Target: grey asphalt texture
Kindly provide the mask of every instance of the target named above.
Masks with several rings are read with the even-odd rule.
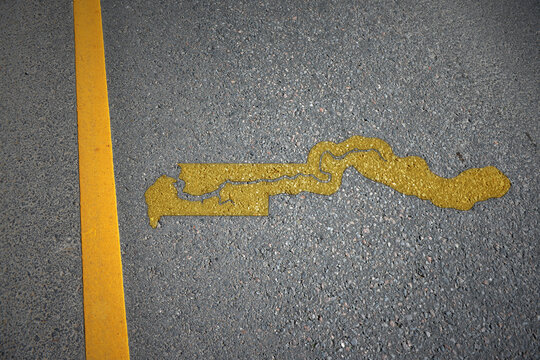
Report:
[[[84,359],[84,334],[81,271],[77,130],[72,6],[70,1],[1,1],[0,6],[0,219],[0,359]]]
[[[535,1],[335,1],[144,2],[127,0],[102,3],[114,156],[130,350],[132,359],[380,359],[539,358],[540,292],[538,230],[539,54],[540,4]],[[0,241],[0,358],[84,358],[72,9],[70,1],[0,2],[0,92],[2,229]],[[143,192],[161,175],[178,176],[177,162],[304,162],[311,146],[323,140],[342,141],[355,134],[383,138],[399,156],[423,156],[435,173],[449,178],[468,168],[495,165],[509,177],[513,185],[505,197],[480,203],[468,212],[437,208],[429,202],[401,194],[348,169],[339,192],[331,196],[306,194],[271,197],[269,217],[164,217],[156,230],[149,227]]]

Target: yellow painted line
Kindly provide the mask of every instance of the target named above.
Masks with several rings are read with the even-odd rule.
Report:
[[[110,124],[100,4],[100,0],[74,0],[74,16],[78,129],[80,193],[82,256],[86,354],[87,359],[129,359],[128,339],[124,297],[114,175]]]

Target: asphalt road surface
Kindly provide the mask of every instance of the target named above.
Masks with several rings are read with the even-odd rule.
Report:
[[[533,1],[263,1],[232,2],[122,1],[102,2],[102,9],[130,351],[132,359],[380,359],[539,358],[540,292],[538,229],[539,55],[540,3]],[[80,253],[73,28],[72,6],[70,1],[0,3],[0,92],[2,229],[0,243],[0,358],[84,358],[84,339]],[[179,176],[177,163],[236,162],[286,163],[304,162],[310,147],[321,141],[340,142],[354,135],[383,138],[399,156],[421,155],[436,174],[450,178],[469,168],[493,165],[506,174],[513,185],[504,197],[479,203],[470,211],[443,209],[365,178],[352,169],[346,170],[340,190],[331,197],[306,193],[271,197],[269,217],[163,217],[155,230],[149,225],[143,193],[160,175]]]

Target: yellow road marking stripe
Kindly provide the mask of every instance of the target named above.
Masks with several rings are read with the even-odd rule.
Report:
[[[86,352],[87,359],[129,359],[128,338],[125,309],[114,175],[110,124],[100,3],[100,0],[74,0],[74,16],[78,128],[81,228],[85,330]]]

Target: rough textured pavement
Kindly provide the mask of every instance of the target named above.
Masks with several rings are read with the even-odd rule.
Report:
[[[0,7],[0,109],[0,359],[84,359],[84,334],[81,271],[76,105],[72,6],[70,1],[1,1]]]
[[[184,2],[123,1],[103,4],[104,23],[130,344],[133,358],[537,358],[539,313],[537,160],[538,124],[538,2],[410,2],[296,1]],[[269,217],[172,217],[163,219],[158,230],[149,228],[143,194],[159,175],[177,176],[176,162],[304,162],[310,147],[322,140],[342,141],[354,134],[379,137],[390,143],[398,155],[420,155],[439,175],[452,176],[468,168],[495,165],[513,181],[506,197],[481,203],[468,212],[442,209],[368,180],[349,169],[339,192],[329,197],[308,194],[272,198]]]
[[[538,37],[540,6],[535,1],[405,1],[361,2],[345,1],[169,2],[117,1],[102,3],[130,348],[133,359],[174,358],[234,359],[345,358],[537,358],[540,317],[538,206],[539,76]],[[0,40],[2,208],[0,358],[78,358],[84,353],[82,321],[72,24],[70,3],[28,4],[0,4],[1,20],[7,35]],[[157,230],[149,227],[143,193],[161,175],[178,176],[177,162],[303,162],[312,145],[322,140],[342,141],[352,135],[381,137],[401,156],[416,155],[425,158],[435,174],[451,177],[468,168],[495,165],[508,176],[513,184],[507,196],[478,204],[469,212],[442,209],[364,178],[348,169],[339,192],[329,197],[309,194],[272,197],[269,217],[172,217],[162,219]]]

